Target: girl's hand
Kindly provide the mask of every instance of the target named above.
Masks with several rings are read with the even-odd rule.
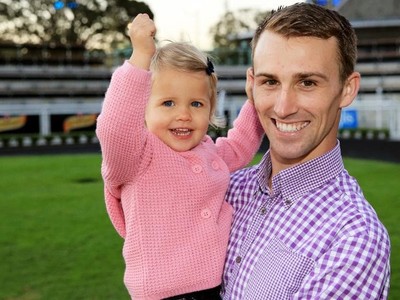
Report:
[[[149,69],[151,59],[154,54],[156,49],[154,39],[156,32],[156,28],[154,23],[147,14],[138,14],[130,24],[128,24],[128,33],[132,44],[133,52],[129,61],[129,62],[137,67],[145,69]]]

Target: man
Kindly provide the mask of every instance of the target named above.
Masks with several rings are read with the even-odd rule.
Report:
[[[224,299],[369,299],[387,299],[390,274],[389,258],[390,246],[388,234],[375,212],[365,199],[357,182],[344,170],[337,133],[341,109],[351,104],[358,92],[361,75],[353,70],[356,62],[356,36],[348,21],[336,12],[313,4],[300,3],[273,11],[258,27],[252,42],[253,67],[247,71],[247,93],[253,101],[262,125],[270,143],[270,148],[259,165],[239,171],[232,176],[226,200],[233,205],[235,211],[224,274]]]

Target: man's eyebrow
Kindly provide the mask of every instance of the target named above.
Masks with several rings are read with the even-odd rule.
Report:
[[[258,73],[253,76],[256,77],[263,77],[272,78],[276,78],[276,76],[272,74],[268,73],[261,72],[263,73]]]
[[[298,80],[302,80],[307,79],[313,77],[318,77],[324,80],[328,80],[328,78],[325,74],[318,72],[306,72],[302,73],[296,73],[293,77],[297,79]],[[277,76],[273,74],[264,72],[262,72],[255,74],[254,77],[259,78],[259,77],[266,78],[277,78]]]
[[[307,72],[305,73],[298,73],[293,77],[300,79],[298,80],[303,80],[312,77],[318,77],[322,79],[327,81],[329,79],[325,74],[318,72]]]

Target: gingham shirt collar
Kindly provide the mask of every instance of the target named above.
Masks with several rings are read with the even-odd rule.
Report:
[[[333,149],[322,156],[301,164],[281,171],[272,178],[272,192],[275,194],[282,193],[282,199],[286,208],[290,207],[295,199],[297,199],[317,187],[321,186],[321,183],[329,181],[343,171],[344,167],[341,155],[339,140]],[[270,153],[268,151],[264,156],[257,168],[257,172],[256,176],[258,185],[261,191],[265,193],[271,194],[267,185],[269,176],[271,174],[272,168]]]

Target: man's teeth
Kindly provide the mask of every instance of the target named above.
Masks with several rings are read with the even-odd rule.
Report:
[[[284,123],[276,122],[276,125],[279,131],[286,132],[295,132],[300,130],[307,126],[309,124],[308,122],[298,123],[294,123],[290,124]]]
[[[176,135],[183,136],[188,135],[192,132],[191,131],[190,129],[172,129],[172,132]]]

